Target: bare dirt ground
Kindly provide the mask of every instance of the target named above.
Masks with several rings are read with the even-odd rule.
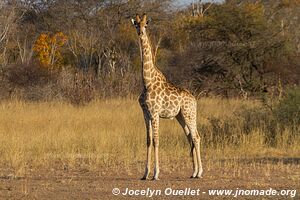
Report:
[[[109,172],[109,169],[103,170],[71,169],[51,169],[47,170],[43,169],[31,170],[23,176],[15,176],[13,171],[4,168],[0,169],[0,199],[128,199],[142,199],[146,196],[112,195],[113,188],[119,188],[121,193],[125,192],[126,188],[136,190],[140,190],[149,188],[152,190],[161,190],[163,194],[152,197],[152,199],[254,199],[300,199],[300,165],[299,158],[275,159],[268,159],[258,160],[256,164],[252,164],[242,161],[243,165],[239,164],[239,168],[233,168],[219,166],[215,168],[204,168],[205,172],[202,179],[190,179],[190,169],[171,172],[166,172],[162,169],[159,181],[144,181],[140,180],[142,173],[135,169],[129,174],[124,171],[122,166],[118,166],[120,172],[116,173]],[[236,198],[233,195],[229,196],[210,196],[207,190],[216,189],[231,189],[235,191],[237,188],[244,189],[268,189],[272,188],[278,190],[286,189],[297,190],[297,195],[293,198],[290,196],[257,196],[253,197],[249,196],[239,196]],[[183,189],[188,188],[201,190],[199,196],[168,196],[163,193],[167,188],[178,189]]]

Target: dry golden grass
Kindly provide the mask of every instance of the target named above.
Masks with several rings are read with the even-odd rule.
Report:
[[[13,168],[21,174],[28,168],[64,166],[70,167],[103,168],[117,169],[120,163],[128,173],[132,173],[132,169],[143,170],[146,148],[146,136],[142,113],[136,100],[126,99],[112,99],[108,100],[99,100],[82,107],[75,107],[69,104],[58,102],[48,102],[34,103],[18,101],[1,102],[0,107],[0,155],[1,165]],[[205,162],[206,168],[219,167],[237,168],[235,176],[238,176],[243,167],[231,161],[236,161],[240,159],[257,159],[263,157],[290,157],[299,156],[300,148],[300,141],[298,136],[292,142],[288,141],[289,135],[289,129],[276,138],[277,146],[271,148],[265,144],[263,130],[255,129],[248,134],[244,134],[238,145],[228,144],[216,145],[202,144],[202,151]],[[176,120],[162,120],[160,132],[160,157],[165,171],[190,167],[189,158],[189,145],[183,132]],[[236,99],[227,100],[206,98],[198,101],[198,122],[203,137],[209,136],[202,131],[213,131],[209,120],[212,116],[219,119],[234,117],[235,113],[243,108],[255,108],[260,109],[261,105],[259,101],[244,101]],[[238,127],[235,131],[242,131]],[[265,169],[269,172],[273,169]]]

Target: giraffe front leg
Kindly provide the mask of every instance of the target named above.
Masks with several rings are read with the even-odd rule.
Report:
[[[152,121],[153,137],[153,141],[155,156],[155,164],[153,180],[159,180],[159,178],[158,178],[160,170],[159,169],[159,157],[158,153],[159,143],[159,116],[155,116],[152,120],[151,123]]]
[[[198,168],[198,173],[196,177],[198,178],[202,178],[203,169],[202,164],[200,150],[200,137],[198,133],[198,131],[196,131],[196,136],[197,134],[196,138],[197,142],[195,143],[197,144],[196,149],[197,160],[199,169]]]
[[[152,144],[152,129],[151,122],[147,114],[148,113],[144,113],[146,127],[147,133],[147,159],[146,164],[145,171],[144,175],[141,180],[147,180],[150,173],[151,158]]]

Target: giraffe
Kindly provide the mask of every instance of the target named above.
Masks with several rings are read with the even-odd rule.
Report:
[[[155,163],[153,180],[159,180],[159,174],[160,170],[159,165],[159,156],[158,152],[159,148],[159,122],[160,118],[171,119],[175,117],[183,129],[188,139],[191,149],[191,154],[193,161],[193,173],[191,178],[201,178],[203,172],[200,154],[200,137],[198,133],[196,121],[197,103],[195,98],[189,91],[177,87],[168,81],[164,75],[154,64],[152,50],[148,35],[147,36],[146,29],[148,23],[146,14],[144,14],[141,19],[139,15],[136,15],[136,19],[131,19],[132,23],[135,27],[140,40],[142,65],[142,70],[143,90],[139,98],[139,103],[143,111],[146,128],[147,138],[147,158],[144,176],[142,178],[143,181],[149,178],[151,162],[151,158],[152,144],[154,148],[154,163]]]

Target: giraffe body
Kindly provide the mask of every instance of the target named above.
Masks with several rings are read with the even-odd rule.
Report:
[[[160,118],[168,119],[172,119],[178,115],[180,111],[187,110],[191,107],[196,106],[196,101],[194,97],[186,90],[178,88],[167,82],[162,81],[161,83],[155,83],[152,87],[148,87],[150,88],[144,90],[140,96],[139,101],[142,108],[146,109],[150,116],[150,117],[156,114],[158,114]]]
[[[154,146],[155,160],[154,176],[153,179],[158,181],[159,171],[159,158],[158,154],[159,140],[159,118],[173,119],[175,117],[183,128],[186,135],[191,146],[191,152],[193,159],[194,172],[193,173],[192,178],[200,178],[202,174],[202,166],[200,154],[200,137],[197,130],[196,118],[197,108],[197,103],[195,97],[188,91],[177,87],[170,83],[159,69],[154,65],[153,61],[152,50],[149,39],[146,33],[147,22],[146,15],[143,15],[142,21],[137,14],[136,20],[132,20],[132,21],[136,28],[140,38],[142,61],[143,68],[142,73],[144,88],[139,98],[140,105],[143,111],[147,133],[147,160],[145,173],[142,179],[147,179],[149,175],[150,171],[151,157],[152,145]]]

